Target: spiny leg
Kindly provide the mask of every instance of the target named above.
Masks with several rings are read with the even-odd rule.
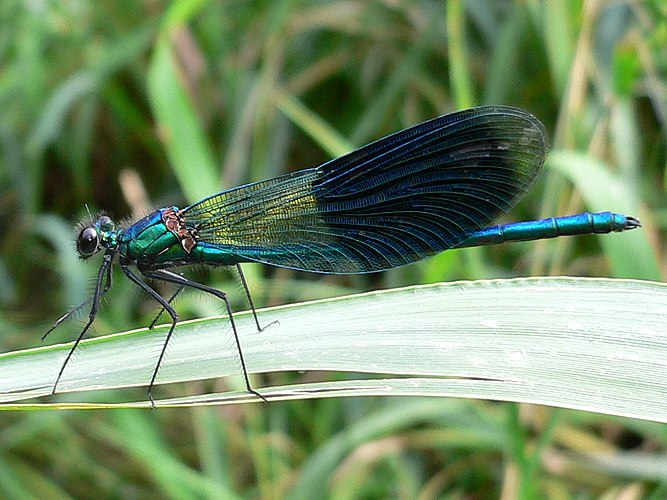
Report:
[[[178,319],[178,315],[169,302],[165,299],[138,277],[129,269],[126,263],[121,262],[121,269],[126,276],[148,294],[152,298],[160,304],[165,311],[170,315],[172,322],[161,351],[148,388],[148,397],[152,407],[155,408],[155,404],[152,393],[159,369],[165,355],[167,346],[175,328]]]
[[[241,264],[236,264],[236,268],[253,315],[258,331],[262,331],[266,328],[278,323],[278,321],[273,321],[265,327],[261,327],[256,313],[256,309],[244,274],[240,265]],[[184,286],[180,286],[175,292],[167,301],[168,303],[172,304],[173,300],[184,290]],[[164,308],[162,308],[151,323],[148,328],[152,330],[159,319],[164,312]]]
[[[155,326],[157,322],[164,312],[166,308],[162,307],[148,327],[149,329],[153,329]],[[171,305],[173,301],[183,290],[185,286],[180,286],[172,295],[167,301]]]
[[[85,304],[92,301],[92,306],[89,315],[89,320],[75,341],[67,355],[60,369],[52,390],[52,394],[56,393],[57,387],[67,365],[77,347],[95,319],[98,310],[100,298],[111,288],[111,266],[113,255],[113,251],[107,250],[103,258],[103,262],[99,270],[96,282],[96,286],[94,296],[83,304],[59,319],[56,323],[42,338],[43,339],[61,323]],[[103,289],[102,284],[105,273],[107,278],[106,283]]]
[[[144,276],[157,280],[167,281],[181,286],[193,288],[210,294],[222,300],[225,304],[228,314],[241,364],[247,391],[255,395],[264,401],[268,401],[263,396],[253,389],[250,383],[240,341],[234,319],[231,305],[225,293],[212,287],[207,286],[191,280],[167,270],[161,270],[153,271],[139,269]]]
[[[266,328],[279,323],[277,320],[270,323],[263,328],[260,325],[256,312],[255,306],[252,298],[250,292],[249,288],[240,264],[236,263],[236,268],[241,280],[242,285],[244,289],[246,296],[252,312],[257,328],[259,332],[263,331]]]
[[[79,305],[71,309],[57,320],[52,326],[41,338],[42,342],[53,331],[59,327],[62,323],[69,319],[81,310],[93,302],[94,298],[93,296]],[[108,265],[107,270],[106,282],[100,294],[100,299],[108,292],[112,285],[112,266]]]

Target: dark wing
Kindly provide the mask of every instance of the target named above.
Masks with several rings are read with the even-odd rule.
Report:
[[[541,123],[533,116],[519,109],[488,105],[439,117],[386,137],[323,165],[223,192],[185,209],[184,214],[189,223],[199,225],[200,240],[244,261],[256,261],[283,267],[326,273],[363,273],[383,270],[411,263],[452,247],[505,213],[529,187],[540,171],[547,149],[546,133]]]

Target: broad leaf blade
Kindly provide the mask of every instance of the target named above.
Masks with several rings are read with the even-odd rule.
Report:
[[[667,284],[627,280],[563,278],[532,278],[527,279],[463,282],[404,288],[286,306],[260,311],[261,323],[280,322],[256,333],[251,316],[246,313],[236,315],[247,366],[252,373],[303,370],[375,373],[377,378],[260,389],[264,396],[285,399],[350,395],[441,395],[530,402],[667,422]],[[67,367],[58,391],[62,392],[147,385],[167,329],[162,327],[149,331],[144,329],[85,341],[82,348]],[[227,318],[205,318],[179,324],[157,381],[161,383],[239,375],[239,363]],[[9,402],[48,394],[69,346],[60,345],[0,355],[0,401]],[[174,405],[253,401],[249,394],[239,392],[183,398],[166,402]]]

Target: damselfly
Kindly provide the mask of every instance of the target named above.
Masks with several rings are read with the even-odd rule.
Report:
[[[400,131],[320,166],[227,190],[184,208],[172,206],[158,210],[130,225],[119,227],[106,214],[82,224],[77,240],[77,250],[82,259],[104,252],[93,297],[60,318],[45,336],[81,308],[90,305],[88,320],[62,364],[53,388],[54,394],[71,356],[95,319],[101,299],[112,286],[112,265],[115,258],[125,276],[151,296],[172,319],[148,387],[149,399],[178,317],[171,300],[185,287],[200,290],[221,299],[227,309],[247,389],[262,398],[250,385],[239,335],[226,293],[173,272],[174,268],[196,264],[238,267],[258,329],[261,330],[240,265],[248,261],[319,273],[354,274],[376,272],[408,264],[449,249],[581,234],[618,232],[639,227],[638,219],[610,212],[589,213],[495,226],[488,226],[517,202],[538,176],[547,152],[547,138],[543,125],[532,115],[515,107],[485,106],[445,115]],[[176,284],[177,292],[167,300],[147,284],[141,277]]]

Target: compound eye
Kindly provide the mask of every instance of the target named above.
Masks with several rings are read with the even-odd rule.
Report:
[[[77,252],[83,257],[87,257],[92,255],[98,251],[99,247],[99,239],[97,231],[94,227],[86,227],[81,232],[77,240]]]

